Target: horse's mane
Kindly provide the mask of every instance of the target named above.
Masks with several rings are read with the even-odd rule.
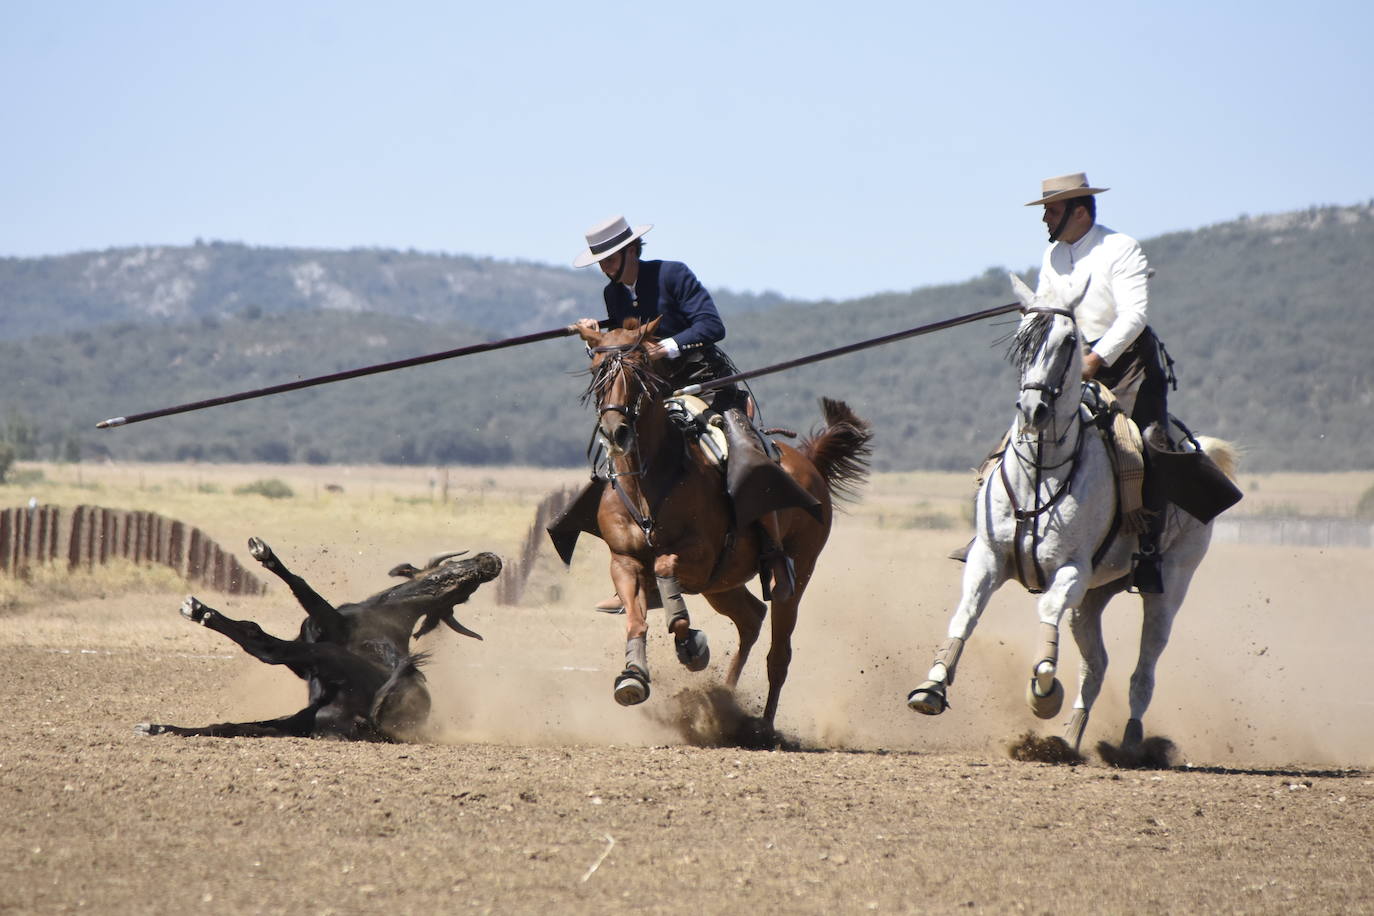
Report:
[[[648,358],[626,358],[635,355],[643,355],[645,342],[656,339],[642,334],[635,342],[623,345],[617,352],[612,352],[598,365],[590,367],[585,371],[590,376],[588,385],[581,396],[581,403],[594,403],[609,386],[622,367],[648,392],[655,393],[667,387],[666,379],[654,371]],[[622,328],[629,331],[640,330],[640,322],[635,318],[626,318]]]
[[[1007,360],[1020,372],[1024,373],[1042,346],[1052,326],[1054,314],[1046,312],[1035,312],[1021,323],[1017,330],[1012,336],[1006,354]]]

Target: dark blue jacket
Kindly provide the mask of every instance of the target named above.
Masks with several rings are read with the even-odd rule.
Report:
[[[681,262],[651,260],[640,262],[634,299],[624,284],[612,282],[603,291],[608,317],[617,328],[626,317],[638,317],[643,324],[661,315],[663,319],[655,332],[659,338],[673,338],[683,353],[710,345],[725,338],[725,328],[710,295],[687,266]]]

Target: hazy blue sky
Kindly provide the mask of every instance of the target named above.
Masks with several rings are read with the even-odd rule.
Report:
[[[267,246],[396,247],[568,264],[589,224],[616,213],[656,225],[648,254],[688,261],[708,286],[835,298],[965,279],[991,267],[1036,264],[1045,241],[1038,208],[1024,208],[1046,176],[1080,170],[1112,190],[1101,199],[1101,221],[1141,238],[1254,214],[1374,198],[1374,4],[1359,2],[958,3],[658,2],[227,2],[0,2],[0,255],[40,255],[137,244],[188,244],[198,237]]]

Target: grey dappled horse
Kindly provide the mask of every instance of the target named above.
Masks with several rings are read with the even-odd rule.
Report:
[[[977,535],[967,554],[961,598],[927,680],[908,694],[908,707],[930,716],[944,712],[960,655],[992,593],[1013,575],[1038,594],[1040,629],[1036,659],[1026,690],[1033,713],[1044,720],[1058,715],[1065,691],[1057,678],[1059,625],[1066,612],[1081,658],[1078,697],[1063,737],[1076,753],[1105,676],[1107,657],[1102,631],[1102,613],[1111,598],[1126,589],[1137,537],[1116,532],[1117,492],[1107,445],[1081,414],[1081,376],[1084,346],[1072,313],[1083,293],[1069,303],[1035,295],[1016,276],[1011,277],[1024,314],[1012,349],[1021,367],[1017,412],[1000,465],[986,472],[975,501]],[[1130,716],[1124,731],[1123,746],[1139,746],[1143,739],[1143,720],[1155,686],[1155,670],[1192,577],[1209,546],[1212,528],[1170,503],[1160,544],[1164,593],[1142,595],[1143,621],[1137,664],[1130,683]],[[1230,477],[1234,477],[1235,448],[1220,440],[1200,437],[1200,448]]]

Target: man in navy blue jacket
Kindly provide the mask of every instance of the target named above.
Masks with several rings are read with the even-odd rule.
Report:
[[[715,344],[725,337],[725,327],[711,297],[687,265],[676,261],[642,260],[642,236],[652,228],[651,224],[632,228],[621,216],[592,227],[586,234],[588,248],[572,262],[577,268],[598,264],[609,281],[602,292],[611,326],[622,326],[626,318],[637,318],[642,325],[658,317],[657,338],[645,346],[656,367],[674,389],[737,373],[735,366]],[[726,479],[739,526],[757,522],[763,531],[764,562],[774,597],[786,598],[793,589],[791,566],[781,548],[776,508],[794,504],[813,511],[817,502],[765,454],[748,414],[748,394],[737,385],[704,394],[713,410],[723,415],[730,448]],[[596,318],[582,318],[572,327],[595,331],[599,325]],[[598,609],[615,612],[621,604],[614,597],[598,604]],[[759,500],[772,507],[760,512]]]

